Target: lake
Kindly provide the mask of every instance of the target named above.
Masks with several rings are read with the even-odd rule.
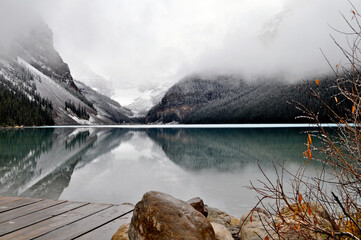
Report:
[[[295,128],[270,126],[260,127],[196,127],[185,128],[177,126],[172,126],[167,128],[157,127],[144,128],[140,127],[73,127],[4,129],[0,129],[0,196],[15,196],[109,203],[138,202],[145,192],[152,190],[162,191],[184,200],[199,196],[209,205],[220,209],[239,217],[246,211],[252,208],[257,201],[255,192],[247,188],[251,181],[256,183],[258,179],[265,180],[257,164],[259,164],[271,179],[275,179],[275,171],[272,163],[276,161],[283,162],[288,170],[295,171],[306,160],[301,156],[306,147],[307,135],[303,132],[308,129],[301,126]],[[313,175],[313,168],[317,168],[317,164],[309,169],[308,174]]]

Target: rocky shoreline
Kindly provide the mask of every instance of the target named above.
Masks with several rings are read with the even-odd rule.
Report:
[[[111,240],[164,240],[168,239],[201,240],[246,240],[275,239],[279,238],[273,227],[277,226],[278,229],[286,239],[306,239],[301,237],[297,232],[304,231],[296,228],[290,228],[297,220],[288,207],[282,208],[283,216],[287,216],[287,212],[291,212],[289,217],[280,219],[275,216],[270,216],[264,209],[256,208],[243,214],[240,219],[234,217],[219,209],[210,207],[204,204],[203,200],[199,197],[191,199],[185,202],[164,193],[152,191],[144,194],[142,200],[137,203],[134,208],[133,215],[130,222],[123,224],[113,236]],[[322,206],[315,204],[309,204],[310,208],[315,215],[319,220],[320,224],[327,226],[330,222]],[[323,239],[321,235],[319,239]]]
[[[198,197],[191,199],[186,202],[175,198],[167,194],[153,191],[145,193],[141,201],[136,203],[131,221],[120,226],[117,232],[113,235],[112,240],[159,239],[215,239],[232,240],[236,238],[239,228],[240,220],[216,208],[205,205],[202,199]]]

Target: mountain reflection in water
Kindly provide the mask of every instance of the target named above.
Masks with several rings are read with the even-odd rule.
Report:
[[[221,128],[215,129],[168,129],[164,128],[146,129],[98,128],[89,128],[42,128],[7,130],[0,130],[0,195],[73,200],[82,201],[116,203],[129,202],[136,203],[146,191],[155,190],[166,192],[184,200],[198,196],[204,199],[206,204],[223,209],[237,216],[254,205],[256,193],[244,187],[263,177],[256,163],[261,165],[270,178],[274,180],[275,176],[272,161],[284,161],[287,169],[296,170],[304,161],[302,157],[306,135],[299,133],[305,130],[300,128],[234,129]]]

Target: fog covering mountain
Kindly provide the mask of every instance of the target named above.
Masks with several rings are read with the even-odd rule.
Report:
[[[115,123],[122,123],[129,122],[133,121],[129,118],[133,116],[133,112],[127,108],[123,107],[117,102],[107,96],[103,95],[89,87],[83,83],[75,80],[75,82],[82,94],[92,103],[94,107],[97,111],[98,115],[103,116],[101,117],[109,119]]]
[[[67,63],[69,64],[73,78],[79,81],[84,83],[88,86],[100,93],[107,96],[112,96],[114,93],[114,88],[113,83],[106,78],[96,73],[85,64],[85,63],[78,59],[71,59],[71,62],[68,62],[70,60],[67,60]]]
[[[162,98],[166,92],[169,88],[169,86],[168,86],[160,84],[156,86],[151,86],[145,89],[142,89],[142,97],[139,97],[135,99],[132,103],[126,106],[128,108],[133,112],[135,116],[140,117],[144,117],[153,106],[159,103]]]
[[[298,110],[293,102],[299,102],[320,112],[320,120],[325,122],[329,121],[326,111],[320,107],[319,103],[311,99],[309,94],[305,91],[310,85],[317,90],[330,106],[337,109],[335,101],[332,97],[336,92],[334,85],[334,81],[330,78],[325,77],[320,80],[320,85],[317,87],[315,81],[301,81],[297,83],[290,83],[274,80],[265,79],[257,81],[248,82],[239,77],[223,75],[214,76],[198,75],[193,75],[183,79],[169,89],[161,101],[148,112],[145,121],[148,123],[165,123],[176,122],[188,124],[217,123],[289,123],[308,122],[308,119],[296,118],[303,114]]]
[[[115,89],[103,78],[95,73],[79,60],[77,75],[79,79],[88,82],[91,88],[81,81],[75,80],[68,66],[54,47],[52,30],[40,19],[31,15],[25,4],[22,9],[12,0],[1,9],[0,20],[0,96],[0,125],[46,125],[93,124],[122,124],[142,121],[145,114],[145,123],[167,123],[171,122],[192,123],[289,123],[306,121],[301,119],[296,119],[301,113],[287,102],[294,100],[309,106],[319,107],[311,101],[308,96],[297,87],[306,88],[307,82],[294,83],[280,80],[273,74],[268,75],[276,77],[259,77],[267,75],[268,71],[256,68],[267,64],[239,65],[219,71],[216,66],[220,64],[205,64],[211,68],[192,69],[185,68],[185,72],[214,72],[209,75],[202,74],[189,76],[174,85],[164,94],[164,82],[150,88],[139,90],[141,96],[125,108],[108,97],[115,90],[118,99],[131,96],[130,91],[125,86]],[[262,39],[271,37],[280,24],[285,22],[280,14],[261,31]],[[335,91],[331,88],[333,80],[321,79],[319,90],[323,96],[331,96]],[[257,72],[259,80],[250,80],[253,74],[247,74],[248,70]],[[143,79],[153,79],[148,68],[142,69],[138,65],[136,71],[148,71],[148,77]],[[135,86],[131,77],[121,80],[122,84],[127,83]],[[276,56],[272,51],[263,55],[271,56],[273,61]],[[321,108],[321,120],[328,120]],[[229,55],[233,62],[237,60],[234,55]],[[335,107],[335,102],[328,98],[330,104]],[[100,94],[97,89],[109,95]],[[233,48],[225,52],[235,52]],[[237,77],[242,73],[245,78]],[[279,79],[285,79],[282,73]],[[304,70],[297,67],[297,72]],[[315,86],[313,78],[310,83]],[[296,54],[298,59],[305,60]],[[222,56],[215,58],[224,60]]]
[[[112,124],[130,122],[129,117],[132,113],[109,98],[102,95],[78,82],[81,88],[75,83],[68,66],[63,60],[53,45],[53,35],[51,29],[40,19],[34,20],[32,17],[33,22],[22,29],[22,32],[14,35],[10,41],[4,44],[4,41],[0,42],[0,121],[0,125],[51,125],[88,124]],[[20,106],[28,106],[27,109]]]

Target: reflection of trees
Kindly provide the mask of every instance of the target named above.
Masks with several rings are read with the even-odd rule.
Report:
[[[80,168],[84,166],[100,156],[109,152],[119,146],[121,142],[129,140],[133,134],[129,134],[129,129],[121,129],[113,128],[111,129],[107,128],[99,129],[95,132],[91,134],[97,134],[97,140],[92,147],[81,153],[81,158],[77,162],[76,168]]]
[[[240,168],[250,163],[254,163],[259,162],[263,165],[270,164],[275,160],[280,161],[302,161],[302,153],[304,150],[305,135],[299,133],[304,130],[299,128],[261,129],[234,129],[221,128],[217,129],[148,129],[147,133],[149,137],[159,144],[170,159],[177,164],[187,169],[198,170],[206,168],[216,168],[220,170],[230,170]]]
[[[4,130],[0,131],[0,170],[0,189],[0,193],[4,191],[5,189],[10,187],[9,184],[16,179],[20,184],[25,184],[27,179],[31,178],[34,173],[34,169],[36,168],[37,160],[41,155],[52,150],[52,140],[54,129],[19,129],[17,130]]]
[[[75,167],[81,167],[85,165],[101,155],[110,151],[119,145],[128,131],[121,129],[94,129],[90,130],[85,128],[76,130],[67,128],[63,129],[31,129],[0,131],[1,136],[0,143],[1,148],[5,147],[4,141],[13,150],[5,152],[1,151],[0,156],[2,168],[7,170],[0,172],[0,195],[17,195],[31,197],[40,197],[57,199],[68,185]],[[25,131],[21,134],[16,133],[18,131]]]
[[[27,156],[31,155],[33,159],[52,148],[52,137],[54,129],[19,129],[15,130],[1,130],[0,133],[0,165],[4,171],[6,169],[8,164],[15,164],[18,162],[23,160]]]
[[[70,151],[72,150],[77,143],[80,145],[86,142],[87,139],[90,134],[89,131],[84,131],[79,133],[73,138],[68,142],[69,141],[65,141],[65,148]]]

